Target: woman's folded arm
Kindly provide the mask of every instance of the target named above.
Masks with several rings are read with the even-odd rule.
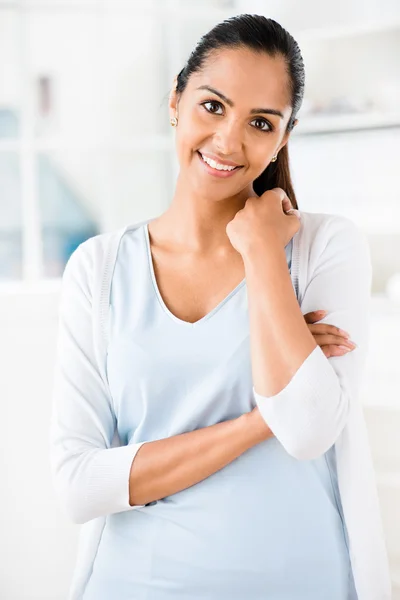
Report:
[[[336,441],[345,426],[352,403],[357,402],[368,346],[370,322],[370,298],[372,271],[369,249],[365,234],[349,219],[341,217],[328,220],[318,233],[310,257],[311,277],[301,302],[302,314],[319,309],[327,310],[327,315],[320,321],[335,325],[349,332],[351,338],[357,345],[355,349],[342,356],[326,358],[319,345],[312,350],[286,386],[276,394],[268,397],[260,394],[253,388],[254,397],[262,415],[274,434],[290,454],[299,459],[314,459],[325,453]]]

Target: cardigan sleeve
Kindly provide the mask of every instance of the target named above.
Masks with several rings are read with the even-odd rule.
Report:
[[[272,397],[261,396],[253,389],[255,400],[265,421],[289,454],[300,460],[318,458],[334,444],[343,430],[353,403],[357,401],[366,358],[370,326],[370,298],[372,269],[368,244],[365,234],[349,219],[341,216],[330,220],[319,230],[309,257],[309,265],[312,274],[307,284],[301,303],[302,314],[315,310],[326,310],[327,314],[321,321],[346,330],[350,335],[350,339],[357,344],[356,348],[341,356],[327,358],[319,345],[310,353],[284,389]]]
[[[49,442],[51,472],[54,489],[62,507],[73,522],[81,524],[100,516],[140,508],[145,505],[129,505],[129,478],[132,461],[143,442],[117,447],[111,447],[116,428],[116,419],[109,393],[97,366],[94,349],[92,321],[93,317],[91,291],[93,280],[93,239],[89,239],[78,247],[71,256],[64,270],[59,307],[58,331]]]

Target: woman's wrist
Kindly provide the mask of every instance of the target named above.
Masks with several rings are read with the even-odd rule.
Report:
[[[271,437],[273,437],[273,433],[265,421],[260,412],[257,406],[249,412],[244,414],[239,417],[242,421],[243,425],[251,435],[251,438],[254,445]]]

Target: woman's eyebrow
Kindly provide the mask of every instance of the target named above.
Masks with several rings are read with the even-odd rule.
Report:
[[[229,106],[234,107],[234,104],[232,100],[228,99],[225,95],[214,88],[205,85],[195,88],[198,90],[207,90],[215,94],[225,101]],[[250,114],[263,113],[271,114],[279,116],[283,119],[284,117],[283,113],[278,110],[270,108],[255,108],[250,111]]]

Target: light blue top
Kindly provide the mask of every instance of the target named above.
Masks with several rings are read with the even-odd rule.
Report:
[[[334,446],[319,459],[299,461],[288,454],[275,437],[257,444],[224,468],[196,485],[138,509],[108,515],[83,600],[267,600],[357,600],[349,559],[347,531],[345,527],[337,482]],[[168,310],[158,290],[151,257],[148,229],[147,222],[125,233],[121,241],[111,288],[110,341],[107,360],[107,371],[122,444],[165,438],[234,418],[256,407],[253,395],[246,285],[244,280],[213,310],[194,324],[180,320]],[[290,270],[291,246],[290,242],[285,250]]]

